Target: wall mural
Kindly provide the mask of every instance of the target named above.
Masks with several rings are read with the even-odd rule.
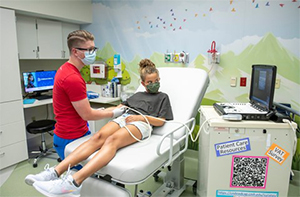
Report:
[[[107,61],[116,53],[120,54],[126,70],[130,76],[130,82],[127,86],[135,88],[139,85],[138,64],[141,59],[149,58],[159,67],[176,67],[180,66],[204,69],[209,73],[211,83],[201,104],[210,104],[216,101],[229,102],[244,102],[248,101],[250,82],[251,68],[252,64],[269,64],[277,66],[277,79],[280,79],[280,88],[275,90],[275,102],[290,103],[294,109],[300,110],[300,6],[300,2],[296,0],[275,0],[271,1],[253,0],[192,1],[169,1],[157,0],[135,1],[124,0],[116,1],[109,1],[93,0],[93,23],[81,27],[91,32],[96,36],[95,44],[101,49],[97,54],[98,58]],[[181,52],[182,50],[190,54],[189,64],[164,63],[164,53]],[[216,48],[220,55],[220,64],[208,65],[207,52],[211,45],[212,41],[216,41]],[[239,77],[247,77],[247,87],[239,87]],[[230,87],[230,77],[237,77],[237,87]],[[190,148],[197,149],[197,144],[191,144]]]

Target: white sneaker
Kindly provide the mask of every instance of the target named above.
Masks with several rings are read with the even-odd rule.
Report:
[[[38,181],[34,182],[33,187],[38,191],[44,195],[46,196],[53,197],[70,196],[75,197],[79,197],[82,186],[82,184],[80,187],[76,187],[73,183],[73,179],[72,175],[66,175],[61,179],[50,181]]]
[[[49,164],[46,164],[44,168],[44,171],[40,173],[35,175],[31,174],[30,174],[25,177],[25,181],[28,185],[32,186],[35,181],[49,181],[58,179],[58,177],[54,169],[54,167],[49,168]]]

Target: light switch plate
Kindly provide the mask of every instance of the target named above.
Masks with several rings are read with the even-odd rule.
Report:
[[[230,86],[232,87],[236,87],[237,78],[235,77],[231,77],[230,82]]]

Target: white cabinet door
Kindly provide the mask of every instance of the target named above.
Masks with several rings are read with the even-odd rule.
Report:
[[[71,33],[72,31],[79,30],[80,28],[80,26],[75,24],[66,23],[62,23],[62,29],[63,43],[63,47],[64,55],[63,53],[64,57],[62,58],[68,59],[70,54],[69,53],[69,49],[67,43],[67,38],[70,32]]]
[[[38,31],[38,37],[39,55],[39,59],[61,59],[62,57],[63,50],[62,41],[62,27],[61,22],[51,21],[47,20],[37,19]]]
[[[38,53],[37,48],[38,44],[37,41],[36,20],[35,18],[22,16],[18,16],[16,21],[17,31],[18,48],[19,54],[19,58],[22,59],[37,59],[38,57]]]
[[[15,15],[14,11],[0,8],[0,22],[1,26],[0,31],[0,73],[0,103],[6,102],[14,100],[21,100],[22,96],[21,95],[21,87],[19,66],[17,44],[16,28]]]

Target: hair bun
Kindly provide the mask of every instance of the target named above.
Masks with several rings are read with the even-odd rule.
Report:
[[[144,60],[141,60],[139,64],[141,70],[142,69],[143,69],[147,67],[155,67],[153,68],[157,67],[155,65],[151,60],[147,59],[142,59]]]

